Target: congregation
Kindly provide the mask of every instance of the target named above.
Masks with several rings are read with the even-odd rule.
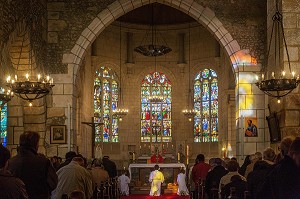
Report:
[[[281,154],[276,154],[272,148],[267,148],[261,153],[260,151],[246,157],[241,167],[235,158],[226,158],[222,160],[221,158],[210,158],[209,163],[205,163],[205,157],[202,153],[198,155],[193,166],[189,168],[188,175],[187,180],[183,171],[177,177],[185,180],[178,181],[179,187],[188,187],[189,189],[184,188],[184,195],[189,195],[195,199],[206,198],[210,199],[245,198],[258,199],[262,198],[291,199],[295,199],[300,198],[300,136],[294,139],[287,137],[282,140],[279,149]],[[0,199],[59,199],[63,198],[76,199],[96,199],[101,198],[96,194],[99,190],[99,185],[109,179],[116,179],[117,175],[117,171],[116,164],[106,156],[101,159],[94,159],[91,165],[88,164],[86,159],[81,155],[71,151],[67,153],[65,162],[60,162],[58,156],[48,159],[42,154],[38,154],[39,133],[34,132],[26,132],[20,135],[20,144],[17,155],[11,158],[9,150],[0,144]],[[122,174],[118,179],[118,189],[120,193],[129,197],[129,187],[130,179],[126,175],[126,170]],[[155,173],[152,172],[149,182],[154,181],[156,173],[163,175],[163,172],[158,171],[159,167],[155,164]],[[163,184],[163,180],[154,182]],[[182,195],[182,191],[178,190],[178,195]],[[188,186],[183,185],[186,180]]]

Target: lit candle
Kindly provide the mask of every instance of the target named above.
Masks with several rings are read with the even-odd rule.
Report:
[[[180,163],[180,153],[178,152],[177,156],[178,154],[178,163]]]
[[[282,71],[282,75],[284,78],[285,75],[285,71]]]
[[[38,81],[40,81],[41,75],[39,73],[38,75],[37,78],[38,76]]]
[[[295,72],[293,70],[292,75],[294,79],[295,77]]]
[[[48,82],[50,81],[50,77],[49,74],[46,78]]]
[[[6,80],[7,82],[8,84],[11,79],[11,77],[9,75]]]
[[[25,76],[27,80],[28,82],[29,80],[29,76],[28,72]]]
[[[264,74],[262,74],[262,80],[264,80]]]
[[[276,73],[272,72],[272,78],[275,78],[275,74]]]
[[[258,79],[258,75],[255,75],[256,80],[258,81],[259,77]]]

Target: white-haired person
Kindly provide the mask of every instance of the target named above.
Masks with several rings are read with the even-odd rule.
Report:
[[[185,196],[189,195],[189,192],[186,185],[186,176],[185,171],[182,167],[180,171],[180,172],[177,177],[178,189],[177,194],[181,196],[181,195],[185,195]]]

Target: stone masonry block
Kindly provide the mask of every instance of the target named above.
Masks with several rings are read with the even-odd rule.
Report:
[[[47,10],[50,11],[64,11],[65,9],[65,3],[63,2],[51,2],[47,4]]]
[[[48,20],[48,31],[60,31],[64,30],[67,26],[67,24],[65,20]]]
[[[300,124],[299,125],[300,117],[299,110],[286,110],[285,113],[285,126],[299,126]]]
[[[47,111],[47,118],[56,117],[61,117],[65,115],[65,109],[63,108],[55,107],[53,108],[48,108]]]

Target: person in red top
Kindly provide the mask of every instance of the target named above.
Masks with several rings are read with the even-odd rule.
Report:
[[[209,170],[210,170],[211,166],[209,164],[205,163],[205,158],[203,154],[199,154],[196,159],[196,164],[194,166],[192,170],[192,177],[193,181],[195,184],[195,188],[194,199],[197,199],[198,197],[198,185],[199,179],[204,180],[205,180]]]

